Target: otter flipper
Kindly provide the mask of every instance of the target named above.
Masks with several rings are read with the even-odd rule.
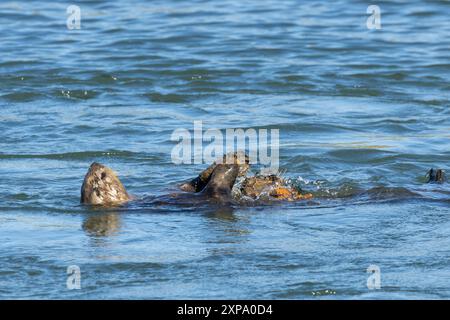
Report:
[[[441,169],[433,169],[433,168],[429,170],[426,176],[428,180],[427,179],[427,183],[443,183],[445,180],[445,172]]]
[[[210,180],[207,185],[203,191],[203,194],[211,198],[222,201],[231,199],[231,191],[239,173],[239,165],[235,164],[218,164],[211,175]]]
[[[203,171],[195,178],[188,182],[184,183],[180,186],[180,189],[187,192],[199,192],[203,190],[208,183],[210,179],[211,175],[217,165],[214,162],[213,164]]]
[[[241,151],[233,152],[232,153],[224,154],[220,162],[216,161],[206,169],[200,173],[197,177],[188,182],[186,182],[180,185],[180,190],[188,192],[200,192],[206,187],[209,182],[213,172],[218,164],[235,164],[239,166],[239,176],[244,176],[249,168],[249,156]]]

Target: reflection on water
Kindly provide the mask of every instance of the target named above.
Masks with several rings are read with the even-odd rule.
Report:
[[[231,206],[222,206],[214,208],[210,211],[206,211],[205,214],[207,217],[220,220],[234,222],[238,221],[238,219],[234,214],[235,209]]]
[[[215,206],[204,212],[203,216],[207,218],[204,222],[206,224],[206,228],[211,231],[208,235],[208,242],[215,243],[242,243],[247,241],[247,237],[251,232],[249,229],[249,218],[236,213],[237,208],[232,206]]]
[[[82,225],[83,230],[90,236],[99,237],[104,237],[111,236],[117,234],[121,227],[121,219],[119,213],[115,212],[110,212],[106,213],[95,213],[85,218]]]

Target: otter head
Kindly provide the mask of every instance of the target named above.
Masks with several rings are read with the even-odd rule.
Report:
[[[81,189],[81,198],[80,202],[85,204],[100,205],[116,205],[121,204],[130,200],[130,197],[114,171],[104,165],[94,162],[91,165],[84,179]]]

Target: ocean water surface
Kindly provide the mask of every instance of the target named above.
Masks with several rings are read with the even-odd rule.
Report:
[[[381,10],[381,29],[369,30],[366,25],[368,3],[364,1],[191,1],[77,1],[81,11],[81,29],[69,30],[66,25],[68,3],[49,1],[0,1],[0,299],[420,299],[450,298],[450,184],[426,184],[425,174],[431,167],[450,168],[450,1],[376,1]],[[171,161],[171,132],[180,128],[193,129],[193,121],[202,121],[204,128],[280,129],[280,169],[297,184],[316,196],[312,201],[246,206],[224,206],[205,204],[151,206],[140,203],[113,209],[93,209],[79,204],[80,186],[90,164],[95,160],[114,168],[131,194],[159,196],[173,191],[177,183],[193,177],[208,164],[176,165]],[[81,289],[69,290],[67,267],[75,265],[81,269]],[[369,265],[376,265],[380,271],[381,289],[368,289]]]

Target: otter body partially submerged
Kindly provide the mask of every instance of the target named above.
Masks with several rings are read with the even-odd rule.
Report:
[[[312,194],[302,194],[280,177],[275,175],[267,176],[258,175],[251,177],[244,177],[249,168],[249,157],[235,152],[232,156],[225,154],[219,163],[215,162],[192,180],[180,185],[180,189],[188,193],[193,193],[219,202],[240,201],[236,197],[236,192],[232,192],[233,188],[239,190],[238,195],[255,200],[285,200],[292,201],[312,198]],[[114,171],[106,166],[95,162],[90,167],[84,179],[81,189],[81,203],[95,205],[111,206],[123,204],[135,198],[128,194],[125,188]],[[242,178],[239,184],[235,184],[238,177]]]
[[[81,189],[81,193],[80,202],[84,204],[108,206],[114,206],[123,204],[136,198],[129,195],[115,172],[107,166],[94,162],[90,167],[84,179]],[[206,184],[198,193],[219,201],[227,201],[231,199],[231,191],[239,173],[239,166],[235,164],[216,164],[207,179],[208,181]]]

